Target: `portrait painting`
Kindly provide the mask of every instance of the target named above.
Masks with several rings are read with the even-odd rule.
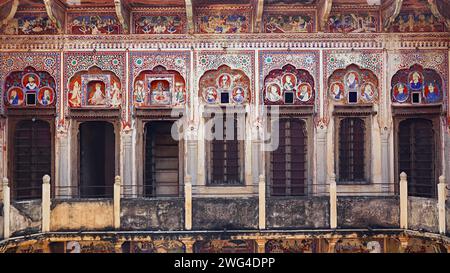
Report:
[[[377,91],[375,86],[373,83],[367,82],[361,86],[360,96],[359,96],[363,102],[368,103],[373,102],[377,95]]]
[[[90,81],[87,85],[87,104],[90,105],[97,106],[106,105],[107,101],[106,86],[105,82],[97,80],[92,80],[94,81]]]
[[[56,24],[48,17],[46,13],[20,13],[18,12],[15,17],[0,26],[0,33],[8,35],[48,35],[57,34]]]
[[[121,34],[122,32],[121,26],[117,18],[114,14],[106,14],[101,14],[90,15],[76,14],[69,14],[69,30],[70,34],[85,35],[96,35],[103,34],[101,35],[110,34]]]
[[[249,31],[249,17],[243,14],[213,15],[207,14],[209,15],[202,15],[198,17],[198,28],[200,33],[219,34],[241,33],[245,33]]]
[[[299,84],[296,94],[297,99],[303,102],[305,102],[309,101],[312,96],[312,88],[310,84],[308,83],[302,83],[300,84]]]
[[[17,87],[12,87],[8,90],[7,95],[7,103],[12,106],[20,106],[23,104],[24,100],[24,94],[21,88]]]
[[[422,90],[423,86],[423,76],[420,72],[416,71],[414,71],[410,73],[408,77],[409,88],[412,90]]]
[[[393,96],[395,100],[396,101],[401,103],[406,101],[407,100],[409,96],[409,92],[406,84],[399,82],[401,83],[397,83],[393,88]]]
[[[70,107],[81,107],[82,100],[81,81],[80,79],[76,78],[77,79],[73,79],[69,84],[68,102]]]
[[[175,85],[175,93],[173,97],[173,104],[176,105],[180,105],[185,103],[186,99],[186,92],[184,83],[178,82],[176,82]]]
[[[281,100],[282,98],[281,92],[281,88],[279,84],[277,83],[272,82],[272,83],[267,84],[266,89],[266,99],[270,102],[277,102]]]
[[[401,12],[396,18],[393,24],[391,25],[390,30],[392,32],[442,32],[446,30],[445,24],[442,22],[431,13],[422,13],[418,14],[410,12]]]
[[[233,79],[231,75],[227,73],[224,73],[220,75],[217,80],[217,86],[222,89],[230,89],[233,83]]]
[[[39,103],[44,106],[48,106],[52,104],[54,99],[54,91],[52,88],[48,87],[44,87],[39,90],[37,98]]]
[[[37,91],[39,87],[40,83],[40,79],[38,75],[34,73],[28,73],[24,75],[22,79],[22,84],[24,87],[25,91]]]
[[[217,102],[218,95],[217,91],[214,87],[210,87],[206,89],[206,92],[204,92],[205,96],[205,98],[204,98],[207,103],[212,104]]]
[[[272,14],[264,17],[264,31],[267,33],[303,33],[312,32],[314,29],[313,22],[314,14],[291,15],[281,14]]]
[[[246,98],[246,93],[247,93],[243,86],[238,86],[234,88],[232,92],[232,98],[235,103],[240,104],[244,102],[245,102]]]
[[[289,91],[294,91],[295,88],[297,84],[297,78],[294,74],[290,73],[285,73],[282,77],[282,84],[283,90],[284,92]]]
[[[376,32],[378,24],[378,14],[374,13],[347,13],[343,14],[341,13],[337,13],[330,16],[327,23],[329,32],[338,33],[351,33]]]
[[[171,101],[171,91],[173,87],[173,77],[170,75],[166,76],[146,76],[147,86],[150,91],[151,100],[150,103],[154,105],[170,105]]]
[[[424,92],[424,96],[427,102],[432,103],[438,102],[440,101],[440,97],[439,86],[434,82],[430,82],[426,84],[425,83]]]
[[[357,91],[357,89],[359,85],[359,77],[358,73],[354,71],[351,71],[347,73],[344,78],[345,79],[345,83],[348,90],[349,91]]]
[[[134,89],[134,101],[139,105],[145,104],[145,103],[147,99],[147,91],[143,80],[138,80],[135,82]]]
[[[329,89],[330,95],[335,101],[341,101],[344,99],[345,95],[344,88],[344,84],[341,82],[333,82],[330,86],[330,91]]]

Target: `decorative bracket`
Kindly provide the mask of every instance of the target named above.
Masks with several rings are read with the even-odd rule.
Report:
[[[50,0],[44,0],[44,2],[47,14],[49,18],[56,26],[59,33],[59,34],[63,34],[64,32],[65,13],[65,9],[63,5],[58,1]]]
[[[116,14],[120,23],[125,31],[125,32],[129,32],[130,13],[129,9],[126,7],[122,0],[114,0]]]
[[[19,0],[9,0],[11,1],[5,3],[0,6],[0,25],[6,25],[10,20],[14,18],[15,15],[19,5]]]

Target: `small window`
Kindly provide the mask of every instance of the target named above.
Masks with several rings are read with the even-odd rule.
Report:
[[[285,92],[284,97],[285,95],[285,103],[288,104],[292,104],[294,101],[294,93],[292,92]]]
[[[414,93],[412,93],[412,103],[415,104],[420,104],[421,100],[421,94],[416,92]]]
[[[358,97],[357,92],[349,92],[348,99],[350,104],[351,103],[357,103],[358,101]]]
[[[36,94],[34,93],[27,93],[26,96],[26,101],[27,105],[36,105]]]
[[[221,95],[221,103],[225,103],[225,104],[229,103],[230,99],[229,98],[229,93],[227,92],[222,92]]]
[[[366,140],[365,133],[365,121],[360,118],[355,118],[345,118],[341,120],[339,125],[338,156],[338,181],[343,182],[365,182],[365,177],[366,160],[365,151]]]

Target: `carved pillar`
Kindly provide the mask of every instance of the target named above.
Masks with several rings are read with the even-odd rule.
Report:
[[[326,190],[327,176],[327,163],[326,165],[327,159],[327,128],[325,125],[321,125],[317,127],[316,140],[316,178],[316,182],[317,184],[314,190],[316,193],[323,194],[328,191]]]
[[[197,184],[197,167],[198,169],[197,160],[198,157],[197,152],[198,143],[197,138],[197,131],[193,125],[190,125],[188,129],[187,136],[187,153],[186,168],[187,172],[191,177],[193,186]]]
[[[185,245],[185,253],[194,253],[193,250],[193,246],[195,242],[195,239],[191,238],[183,238],[182,240],[181,238],[181,242]]]
[[[381,129],[381,163],[382,175],[381,173],[382,179],[381,192],[386,193],[388,193],[390,185],[388,184],[389,180],[390,167],[389,164],[390,160],[389,147],[389,138],[390,134],[389,129],[386,127]]]
[[[406,250],[408,246],[408,237],[406,236],[400,236],[399,239],[400,243],[400,247],[399,252],[401,253],[405,253]]]
[[[72,193],[71,187],[70,170],[70,159],[69,138],[69,134],[65,131],[61,131],[57,133],[56,148],[56,153],[57,175],[57,181],[55,181],[56,189],[55,193],[58,198],[70,198]]]
[[[265,245],[267,241],[266,239],[256,239],[255,241],[257,245],[257,253],[265,253]]]
[[[121,178],[122,178],[123,194],[127,197],[131,198],[136,197],[137,193],[137,188],[133,183],[133,157],[132,152],[133,154],[132,144],[133,146],[132,139],[132,131],[131,130],[127,131],[122,131],[121,135],[122,147],[122,166],[123,166]]]

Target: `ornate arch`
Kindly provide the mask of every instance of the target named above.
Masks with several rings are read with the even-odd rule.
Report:
[[[272,69],[265,78],[262,92],[263,94],[264,104],[271,105],[284,105],[288,104],[299,105],[314,105],[316,93],[314,78],[307,70],[301,69],[297,69],[294,65],[288,64],[279,69]]]
[[[209,104],[224,104],[241,105],[250,103],[252,97],[249,77],[241,70],[237,69],[233,69],[226,65],[222,65],[215,69],[206,71],[199,79],[199,90],[198,96],[202,98],[204,103]]]

